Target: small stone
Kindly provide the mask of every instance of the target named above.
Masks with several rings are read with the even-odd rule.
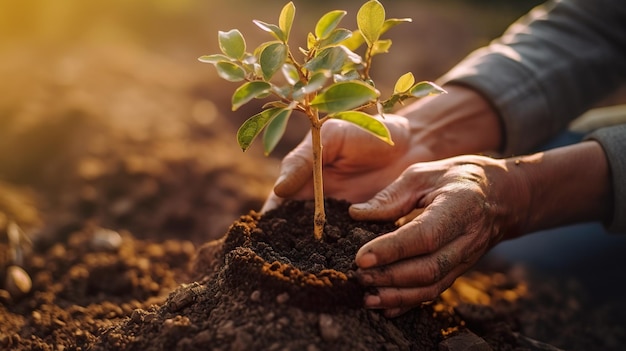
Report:
[[[319,323],[320,333],[323,340],[328,342],[333,341],[339,338],[341,331],[341,329],[330,315],[326,314],[320,314],[319,319]]]
[[[191,304],[196,300],[198,288],[200,287],[200,283],[195,282],[191,284],[184,284],[178,289],[171,294],[168,299],[168,308],[170,312],[175,312],[180,310],[186,307]]]
[[[31,314],[32,319],[36,322],[40,321],[42,318],[41,313],[37,311],[33,311]]]
[[[456,333],[439,343],[439,351],[492,351],[492,349],[486,341],[480,337],[468,330],[464,330]]]
[[[28,273],[24,269],[16,265],[12,265],[7,268],[5,286],[6,290],[8,291],[12,298],[19,298],[27,294],[31,291],[32,285],[32,281]]]
[[[261,292],[259,290],[255,290],[251,293],[250,298],[250,300],[255,302],[259,302],[261,297]]]
[[[117,232],[109,229],[99,228],[94,233],[90,245],[93,250],[98,251],[117,251],[122,244],[122,239],[121,235]]]
[[[289,299],[289,294],[285,292],[280,294],[276,297],[276,302],[280,304],[282,304],[288,301]]]
[[[143,317],[143,313],[141,313],[141,311],[136,309],[131,312],[130,317],[131,321],[136,324],[142,323],[144,319]]]

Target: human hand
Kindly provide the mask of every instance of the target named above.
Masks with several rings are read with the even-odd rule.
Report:
[[[395,145],[391,146],[379,140],[374,136],[347,122],[336,120],[329,120],[322,128],[324,194],[328,196],[353,202],[365,201],[389,184],[409,165],[419,160],[430,160],[434,158],[431,152],[424,146],[411,145],[411,137],[407,119],[400,116],[387,114],[381,121],[388,127]],[[263,207],[263,211],[276,207],[283,198],[302,199],[309,199],[313,197],[312,163],[311,137],[307,135],[302,142],[283,159],[280,173],[272,193]]]
[[[445,87],[448,93],[424,98],[408,105],[396,115],[388,114],[381,120],[389,129],[395,146],[387,145],[368,133],[349,123],[330,119],[322,128],[324,194],[328,196],[347,200],[353,203],[365,201],[396,179],[408,166],[416,162],[430,161],[458,155],[497,150],[501,142],[501,127],[496,113],[483,96],[469,88],[451,85]],[[280,173],[272,193],[265,202],[262,212],[275,207],[285,198],[308,199],[313,197],[311,138],[309,134],[296,148],[283,159]]]
[[[359,269],[356,274],[363,285],[377,287],[378,293],[365,297],[365,306],[369,308],[384,309],[387,316],[396,316],[423,302],[433,300],[453,283],[455,279],[475,264],[485,252],[505,237],[513,237],[520,234],[519,222],[525,220],[530,199],[526,180],[509,170],[505,161],[481,156],[461,156],[440,161],[412,164],[398,179],[367,202],[350,206],[350,214],[356,220],[395,220],[421,207],[423,212],[406,224],[393,232],[381,236],[365,244],[358,252],[355,259]]]

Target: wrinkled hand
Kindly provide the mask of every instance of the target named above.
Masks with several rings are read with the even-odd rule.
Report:
[[[387,115],[381,120],[388,127],[395,145],[391,146],[383,142],[372,135],[347,122],[336,120],[327,121],[322,128],[322,139],[323,151],[322,155],[324,187],[325,196],[344,199],[353,203],[365,201],[389,184],[407,167],[418,160],[431,160],[434,156],[425,148],[410,144],[410,134],[407,118],[395,115]],[[283,198],[300,199],[308,199],[313,198],[312,161],[311,139],[309,135],[282,160],[280,174],[275,184],[274,190],[263,207],[263,211],[276,207]]]
[[[357,253],[358,276],[362,284],[377,287],[378,294],[365,297],[365,306],[369,308],[384,309],[386,314],[391,317],[398,315],[417,305],[434,299],[475,263],[489,249],[505,237],[513,237],[519,235],[516,223],[524,218],[529,201],[525,182],[521,176],[513,176],[504,161],[480,156],[461,156],[440,161],[412,164],[398,179],[367,202],[350,206],[350,214],[356,220],[394,220],[406,215],[413,210],[423,208],[423,212],[405,225],[390,233],[381,236],[365,244]]]

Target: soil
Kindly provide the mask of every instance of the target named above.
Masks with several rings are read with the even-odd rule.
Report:
[[[128,232],[117,232],[99,227],[88,226],[72,233],[66,240],[30,254],[22,267],[33,277],[32,291],[25,296],[12,296],[2,289],[0,347],[10,350],[409,350],[618,350],[624,341],[624,327],[620,320],[626,311],[625,306],[613,305],[592,311],[584,306],[584,292],[575,283],[545,280],[521,267],[503,267],[494,262],[486,262],[458,279],[452,287],[434,301],[394,319],[387,319],[377,311],[363,309],[360,305],[364,291],[353,278],[353,257],[359,246],[381,233],[393,229],[394,223],[355,222],[348,217],[347,202],[327,199],[328,223],[322,242],[312,238],[312,202],[290,202],[264,215],[252,211],[233,223],[225,236],[196,247],[188,240],[170,240],[154,243],[135,238]]]
[[[626,343],[626,303],[619,289],[614,300],[595,300],[582,282],[488,259],[461,277],[438,299],[393,320],[360,307],[363,290],[351,276],[354,254],[361,243],[394,227],[392,223],[357,223],[347,218],[345,202],[328,198],[329,225],[323,242],[311,240],[311,203],[294,202],[263,216],[251,210],[260,208],[278,172],[278,158],[298,142],[304,131],[296,120],[273,158],[265,158],[254,145],[245,155],[235,146],[235,129],[249,110],[233,116],[227,105],[232,91],[205,66],[191,64],[211,47],[206,44],[224,26],[205,28],[212,2],[179,2],[166,13],[167,0],[152,9],[121,1],[93,8],[93,4],[57,7],[17,5],[20,14],[39,13],[38,27],[21,23],[31,16],[5,16],[1,22],[0,109],[0,350],[279,350],[438,350],[621,350]],[[490,20],[468,15],[466,7],[447,13],[430,4],[426,11],[416,11],[409,1],[415,22],[429,31],[419,46],[402,35],[393,44],[415,50],[390,67],[432,80],[477,44],[475,27]],[[615,290],[620,276],[598,270],[593,272]],[[245,17],[236,1],[223,20]],[[21,241],[11,244],[6,235],[17,230]],[[117,23],[110,33],[95,25]],[[462,18],[476,18],[475,23],[461,22]]]
[[[104,332],[94,346],[95,350],[121,349],[126,350],[167,349],[202,350],[435,350],[449,340],[459,340],[463,346],[482,345],[480,349],[513,349],[520,345],[519,338],[504,322],[509,317],[513,322],[513,304],[524,292],[523,284],[504,277],[495,285],[487,275],[480,275],[487,286],[479,287],[468,280],[462,280],[442,298],[395,319],[387,319],[378,312],[363,309],[361,303],[365,290],[354,278],[354,255],[360,246],[379,234],[395,229],[394,223],[376,223],[354,222],[348,215],[348,202],[329,199],[326,204],[329,216],[323,239],[319,241],[312,237],[313,202],[288,202],[281,207],[262,216],[253,212],[236,222],[225,237],[201,247],[192,272],[196,279],[193,283],[181,286],[161,306],[145,311],[135,311],[129,318]],[[459,299],[474,299],[478,302],[491,301],[491,306],[501,305],[502,317],[494,319],[491,307],[477,304],[459,306],[449,302]],[[464,317],[473,320],[476,326],[472,326],[485,340],[468,329]]]

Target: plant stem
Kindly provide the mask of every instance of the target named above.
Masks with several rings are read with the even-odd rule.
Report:
[[[316,239],[321,240],[323,235],[324,226],[326,221],[324,205],[323,180],[322,175],[322,156],[321,129],[322,123],[319,123],[319,118],[315,118],[315,123],[311,123],[311,130],[313,158],[313,170],[314,192],[315,211],[314,214],[314,235]]]

